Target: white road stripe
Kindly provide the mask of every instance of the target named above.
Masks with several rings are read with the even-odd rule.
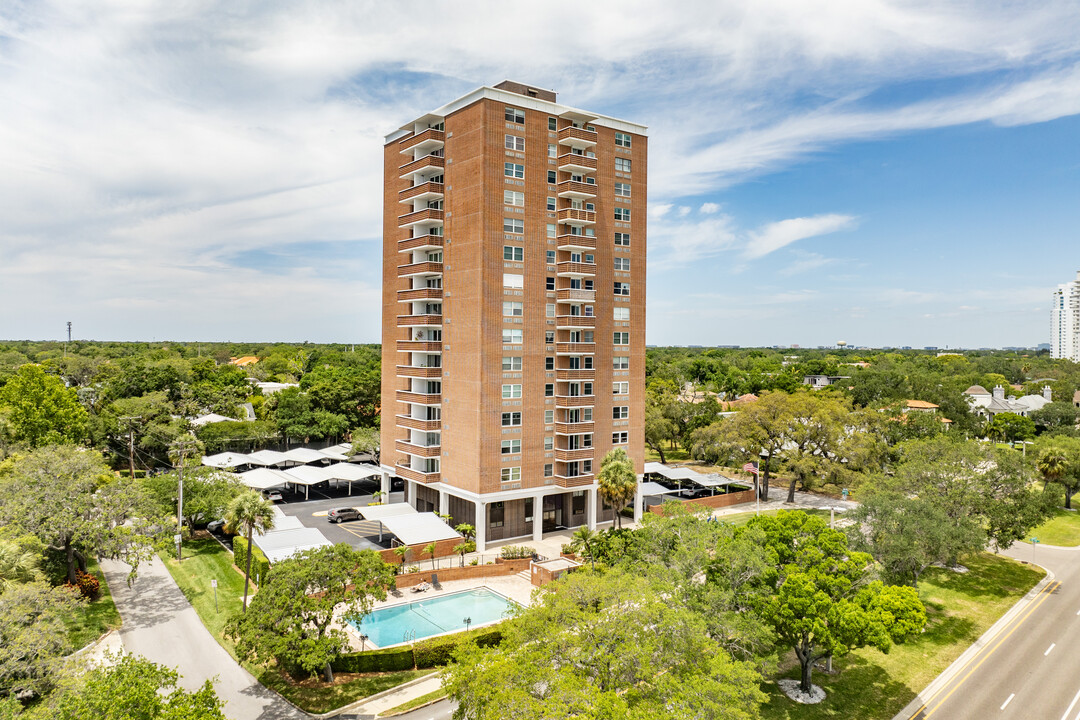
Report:
[[[1048,656],[1051,651],[1055,648],[1056,644],[1052,643],[1047,649],[1044,653],[1044,656]]]
[[[1068,720],[1069,715],[1080,699],[1080,690],[1078,690],[1072,701],[1063,715],[1061,720]]]
[[[1000,710],[1004,710],[1015,696],[1015,692],[1007,698],[1005,702],[1001,705]]]

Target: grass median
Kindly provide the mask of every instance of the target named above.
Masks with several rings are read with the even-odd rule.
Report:
[[[66,621],[72,646],[77,650],[93,642],[110,630],[121,627],[121,618],[112,598],[108,585],[96,561],[88,560],[87,571],[99,579],[99,598],[82,606]]]
[[[887,720],[895,715],[938,675],[943,671],[1044,576],[1043,571],[1002,556],[984,553],[965,559],[967,574],[941,568],[930,568],[919,583],[919,594],[927,608],[929,621],[925,632],[915,642],[894,646],[887,655],[865,647],[835,661],[834,667],[840,671],[832,676],[815,670],[813,681],[827,692],[826,700],[817,705],[800,705],[790,700],[771,682],[764,686],[770,700],[762,709],[763,720]],[[799,678],[799,667],[790,657],[780,677]]]
[[[222,634],[228,618],[242,610],[244,576],[233,567],[233,554],[212,538],[186,541],[183,548],[183,561],[178,563],[174,554],[161,553],[161,558],[184,594],[214,638],[236,659],[235,644]],[[243,663],[246,668],[263,684],[307,712],[323,713],[391,688],[425,674],[431,670],[364,674],[339,674],[334,683],[329,685],[316,679],[295,681],[272,668]],[[216,605],[212,580],[218,580]]]

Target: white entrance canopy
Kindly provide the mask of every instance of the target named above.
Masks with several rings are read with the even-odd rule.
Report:
[[[262,466],[278,465],[283,464],[289,460],[284,453],[270,450],[259,450],[248,455],[250,464],[256,464]]]
[[[385,529],[395,535],[402,544],[409,545],[424,545],[441,540],[460,538],[461,534],[449,526],[433,512],[410,514],[382,518],[381,522]]]
[[[406,502],[381,505],[373,505],[357,508],[365,520],[382,520],[386,518],[408,515],[418,515],[418,511]]]
[[[681,492],[676,489],[669,489],[658,483],[649,481],[651,482],[642,482],[640,485],[639,491],[642,496],[654,496]]]
[[[293,481],[291,477],[281,471],[268,468],[257,468],[237,475],[245,486],[255,489],[262,490],[269,488],[282,486]]]
[[[322,451],[304,447],[290,449],[282,454],[287,460],[303,464],[322,461],[328,458]]]
[[[244,454],[229,452],[202,457],[202,465],[210,467],[221,468],[236,467],[252,463],[248,456]]]
[[[299,552],[314,548],[332,545],[318,529],[302,527],[301,528],[282,530],[254,537],[254,542],[263,552],[271,563],[288,558]]]

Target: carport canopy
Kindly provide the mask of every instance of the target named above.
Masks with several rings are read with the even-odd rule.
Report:
[[[396,503],[381,505],[371,505],[364,507],[357,508],[365,520],[382,520],[386,518],[407,515],[415,515],[419,512],[407,502]]]
[[[251,453],[247,455],[249,463],[264,466],[285,464],[289,460],[284,453],[265,449]]]
[[[220,468],[236,467],[249,464],[251,461],[247,455],[239,453],[227,452],[202,457],[202,465],[211,467]]]
[[[281,471],[268,468],[258,468],[239,474],[240,481],[246,486],[258,490],[264,490],[269,488],[282,486],[293,481],[291,477]]]
[[[340,462],[323,468],[333,479],[337,479],[351,481],[358,481],[369,477],[381,475],[381,470],[371,465],[361,464],[356,464],[345,462]]]
[[[642,482],[640,485],[639,491],[642,496],[654,496],[672,493],[677,493],[680,491],[676,489],[669,489],[658,483],[649,481],[647,482]]]
[[[254,542],[263,552],[271,563],[277,562],[290,557],[302,551],[314,548],[332,545],[318,529],[304,527],[300,528],[284,530],[254,537]]]
[[[462,535],[448,525],[434,513],[428,512],[385,517],[380,521],[386,530],[394,534],[401,543],[407,545],[425,545],[436,541],[460,538]]]
[[[283,454],[287,460],[303,464],[322,461],[327,459],[327,456],[321,451],[310,448],[300,447],[286,451]]]

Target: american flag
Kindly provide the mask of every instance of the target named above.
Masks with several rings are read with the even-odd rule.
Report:
[[[750,473],[756,475],[758,474],[758,468],[753,462],[747,462],[742,468],[744,472]]]

